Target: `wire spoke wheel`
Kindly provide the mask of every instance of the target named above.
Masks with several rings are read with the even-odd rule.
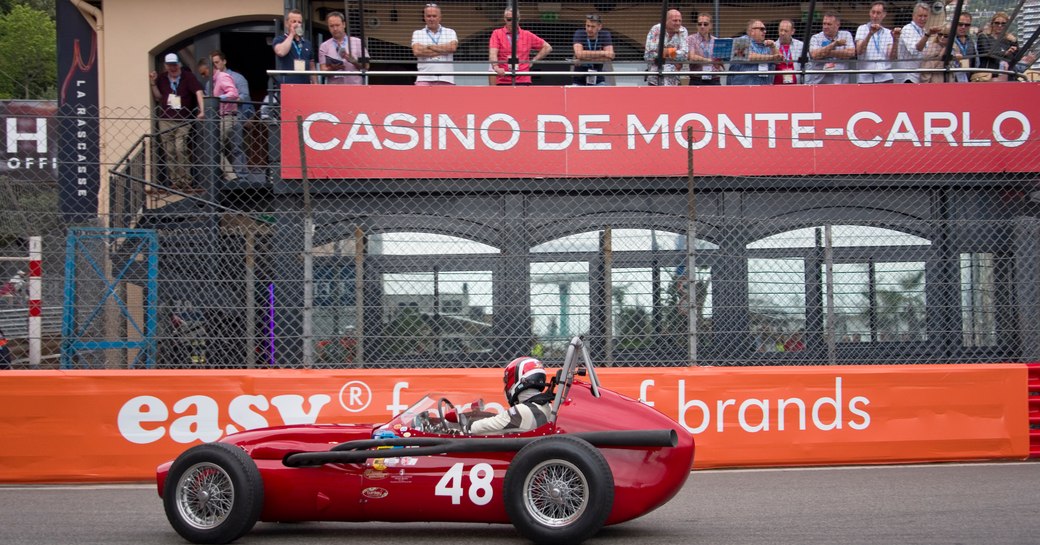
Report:
[[[603,526],[611,512],[614,498],[614,481],[609,465],[600,451],[582,439],[563,434],[539,438],[526,445],[517,453],[505,475],[503,491],[507,516],[520,533],[538,545],[576,545],[591,537]]]
[[[264,504],[262,477],[255,462],[238,446],[218,442],[198,445],[187,450],[174,461],[167,475],[163,492],[164,509],[171,526],[189,542],[203,544],[229,543],[247,533],[258,520]]]
[[[233,509],[235,498],[235,490],[230,476],[223,468],[211,463],[199,463],[191,467],[182,475],[177,484],[176,501],[178,510],[186,523],[196,528],[205,530],[217,527],[227,519]]]
[[[528,474],[524,487],[524,504],[535,519],[548,526],[556,527],[569,525],[582,516],[590,501],[590,493],[588,483],[580,470],[573,464],[564,460],[546,460]]]

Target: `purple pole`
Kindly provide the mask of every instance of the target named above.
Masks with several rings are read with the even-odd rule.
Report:
[[[268,301],[269,305],[268,314],[269,321],[268,325],[269,335],[269,365],[274,366],[275,364],[275,288],[273,283],[268,284]]]

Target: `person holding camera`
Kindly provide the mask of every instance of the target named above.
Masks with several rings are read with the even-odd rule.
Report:
[[[290,71],[314,70],[313,57],[313,48],[311,42],[304,37],[305,32],[302,13],[299,9],[293,9],[287,12],[285,20],[285,34],[279,36],[274,39],[272,46],[276,56],[276,69]],[[298,84],[317,83],[317,77],[304,75],[284,75],[279,77],[280,83],[285,84]]]
[[[1018,51],[1018,40],[1009,30],[1010,17],[1006,12],[998,11],[992,17],[987,28],[977,36],[977,49],[979,56],[978,62],[980,68],[1000,70],[1008,70]],[[977,73],[982,77],[977,77],[972,81],[1008,81],[1007,74],[995,74],[991,72]]]
[[[338,12],[331,12],[325,19],[332,37],[324,42],[319,46],[318,59],[321,71],[359,71],[362,65],[358,57],[367,57],[367,52],[363,51],[362,44],[359,38],[346,36],[346,25],[344,13]],[[363,85],[363,79],[361,75],[340,75],[338,76],[326,76],[326,84],[357,85]],[[369,65],[365,64],[366,70]]]

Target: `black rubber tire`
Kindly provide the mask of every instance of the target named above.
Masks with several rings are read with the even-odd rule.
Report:
[[[514,458],[506,473],[503,486],[505,507],[510,520],[522,535],[539,545],[575,545],[591,537],[602,528],[611,512],[614,498],[614,481],[609,465],[600,451],[582,439],[565,435],[538,438],[520,450]],[[564,493],[556,502],[551,496],[540,492],[549,492],[548,487]]]
[[[175,531],[188,541],[201,544],[222,544],[232,542],[252,529],[259,518],[264,503],[262,477],[255,463],[240,447],[224,443],[207,443],[188,449],[174,461],[166,478],[163,501],[167,518]]]

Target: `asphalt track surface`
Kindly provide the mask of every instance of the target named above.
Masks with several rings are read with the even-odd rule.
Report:
[[[665,506],[640,519],[605,528],[587,544],[929,544],[1040,544],[1040,462],[992,463],[789,469],[700,471],[692,473],[681,493]],[[185,543],[169,526],[152,485],[16,486],[0,486],[0,545],[42,544],[176,544]],[[295,545],[335,544],[423,544],[526,544],[509,525],[456,524],[322,523],[285,524],[261,523],[235,543]]]

